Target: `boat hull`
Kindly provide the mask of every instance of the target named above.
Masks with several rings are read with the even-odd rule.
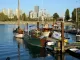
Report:
[[[69,49],[66,51],[72,56],[80,59],[80,53],[76,53],[77,50],[73,51]]]
[[[27,35],[23,37],[23,38],[26,43],[35,47],[40,47],[41,48],[42,47],[40,43],[40,39],[35,37],[29,36],[31,35]]]
[[[14,36],[14,37],[19,38],[23,38],[24,36],[24,34],[15,33]]]
[[[80,36],[80,35],[76,34],[76,36]]]
[[[29,50],[30,55],[33,57],[45,57],[46,56],[46,52],[45,48],[33,45],[28,42],[25,41],[27,40],[23,40],[24,44],[25,44],[25,48],[28,48]]]

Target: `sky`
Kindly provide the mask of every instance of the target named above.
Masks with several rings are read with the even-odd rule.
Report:
[[[67,8],[68,9],[70,10],[70,16],[74,8],[79,7],[80,5],[80,1],[78,0],[20,0],[20,9],[26,13],[27,14],[28,14],[30,10],[34,10],[34,6],[37,6],[35,5],[39,6],[40,9],[46,9],[47,12],[51,15],[57,12],[61,17],[63,16]],[[15,11],[18,6],[18,0],[0,0],[0,11],[4,8],[8,9],[9,8],[14,10]],[[76,1],[77,1],[77,2],[76,3]]]

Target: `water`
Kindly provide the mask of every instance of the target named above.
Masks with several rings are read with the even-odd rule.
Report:
[[[67,54],[63,55],[61,55],[61,56],[56,54],[55,57],[53,54],[52,56],[49,54],[44,52],[44,50],[40,49],[36,49],[38,48],[34,49],[34,47],[33,47],[29,45],[25,45],[25,42],[23,40],[19,39],[16,39],[12,36],[14,36],[12,30],[13,32],[13,28],[16,26],[12,25],[0,25],[0,60],[6,60],[7,57],[10,57],[11,60],[73,60],[71,59],[76,60],[80,60]],[[70,38],[69,41],[71,43],[75,41],[75,35],[71,35],[69,34],[67,35],[68,34],[64,35]],[[23,26],[22,26],[23,28],[25,27]]]

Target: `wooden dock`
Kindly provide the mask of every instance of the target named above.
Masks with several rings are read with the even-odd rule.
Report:
[[[80,42],[75,42],[71,44],[67,44],[65,47],[64,45],[64,49],[65,51],[71,48],[80,48]],[[54,47],[54,51],[56,52],[57,51],[61,51],[61,47]]]

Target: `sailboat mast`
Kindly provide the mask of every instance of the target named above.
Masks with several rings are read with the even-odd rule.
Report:
[[[20,0],[18,0],[18,27],[20,24]]]

